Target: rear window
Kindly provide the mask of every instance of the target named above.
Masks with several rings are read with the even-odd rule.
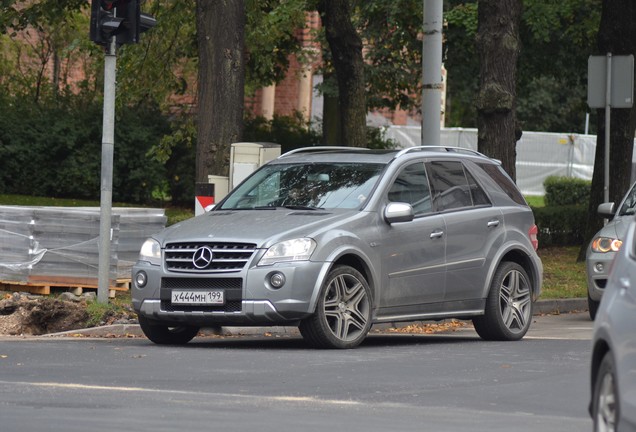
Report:
[[[515,203],[526,206],[527,204],[523,196],[517,187],[500,165],[478,163],[477,165],[485,171],[500,187]]]

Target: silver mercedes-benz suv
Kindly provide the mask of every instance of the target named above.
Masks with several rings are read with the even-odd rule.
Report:
[[[381,151],[338,147],[311,147],[286,153],[253,173],[211,211],[165,229],[145,242],[132,272],[132,299],[142,330],[149,339],[158,344],[183,344],[195,337],[201,327],[238,326],[298,325],[303,338],[313,346],[325,348],[353,348],[362,342],[373,324],[454,318],[472,319],[477,333],[486,340],[519,340],[530,327],[533,304],[541,292],[542,264],[537,255],[537,229],[531,209],[499,163],[476,152],[459,148],[425,147]]]

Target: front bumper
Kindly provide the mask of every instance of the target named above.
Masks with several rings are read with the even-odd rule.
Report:
[[[599,253],[588,250],[586,258],[586,267],[587,277],[588,293],[591,299],[595,301],[600,301],[606,286],[607,282],[610,265],[614,258],[616,252]]]
[[[166,272],[160,267],[141,261],[132,268],[132,300],[135,311],[146,318],[170,324],[190,324],[202,327],[219,325],[234,326],[265,325],[292,325],[313,313],[321,284],[329,269],[331,263],[306,261],[243,269],[239,272],[213,273],[188,273]],[[202,289],[221,289],[225,290],[226,304],[221,306],[179,306],[170,304],[172,288],[193,290]],[[269,281],[273,273],[283,274],[285,282],[281,288],[273,288]],[[138,286],[136,275],[140,272],[146,273],[147,283],[142,287]]]

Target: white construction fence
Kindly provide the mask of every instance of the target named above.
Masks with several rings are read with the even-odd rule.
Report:
[[[524,195],[544,195],[543,181],[550,175],[579,178],[588,180],[592,178],[596,144],[596,136],[560,133],[532,132],[524,132],[517,144],[516,167],[517,184]],[[441,129],[441,145],[477,150],[477,129],[451,128]],[[397,143],[399,148],[406,148],[421,145],[421,128],[417,126],[388,126],[386,130],[386,138],[393,140]],[[634,154],[633,167],[636,162],[636,151]]]

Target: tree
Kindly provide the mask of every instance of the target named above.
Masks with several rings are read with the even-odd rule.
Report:
[[[600,16],[601,0],[564,0],[557,2],[541,0],[523,0],[523,10],[519,30],[522,48],[517,64],[517,119],[524,130],[556,132],[584,132],[585,117],[588,110],[586,101],[587,58],[594,49]],[[444,28],[445,44],[445,56],[444,63],[448,71],[447,90],[446,125],[452,127],[477,127],[477,118],[474,95],[478,93],[479,79],[479,64],[474,42],[477,29],[477,0],[446,0],[444,17],[448,27]]]
[[[489,156],[501,160],[504,168],[514,181],[516,177],[516,143],[522,134],[516,120],[516,96],[517,60],[520,52],[519,25],[522,7],[521,0],[480,0],[478,6],[478,26],[476,42],[480,60],[480,84],[477,98],[478,130],[478,149]]]
[[[630,109],[611,109],[610,142],[610,162],[611,172],[609,188],[610,200],[618,204],[630,185],[632,156],[636,129],[636,105]],[[601,19],[598,34],[598,55],[604,55],[609,52],[615,55],[636,55],[636,4],[630,0],[604,0],[602,4]],[[587,245],[593,236],[602,226],[602,220],[597,214],[596,210],[599,204],[603,202],[604,184],[605,146],[609,144],[605,142],[605,114],[604,109],[599,109],[597,114],[598,118],[598,130],[594,168],[589,205],[588,218],[586,226],[585,240],[579,254],[579,260],[584,259]]]
[[[196,182],[207,182],[209,174],[227,176],[229,169],[229,150],[231,143],[241,141],[243,125],[245,60],[244,51],[245,6],[243,0],[222,1],[208,0],[197,0],[197,35],[199,55],[197,147]]]
[[[341,119],[340,128],[340,135],[343,141],[341,144],[356,147],[366,147],[366,106],[364,72],[364,63],[362,55],[362,41],[352,23],[352,12],[349,0],[320,0],[317,6],[326,34],[330,49],[338,86],[338,96]]]

